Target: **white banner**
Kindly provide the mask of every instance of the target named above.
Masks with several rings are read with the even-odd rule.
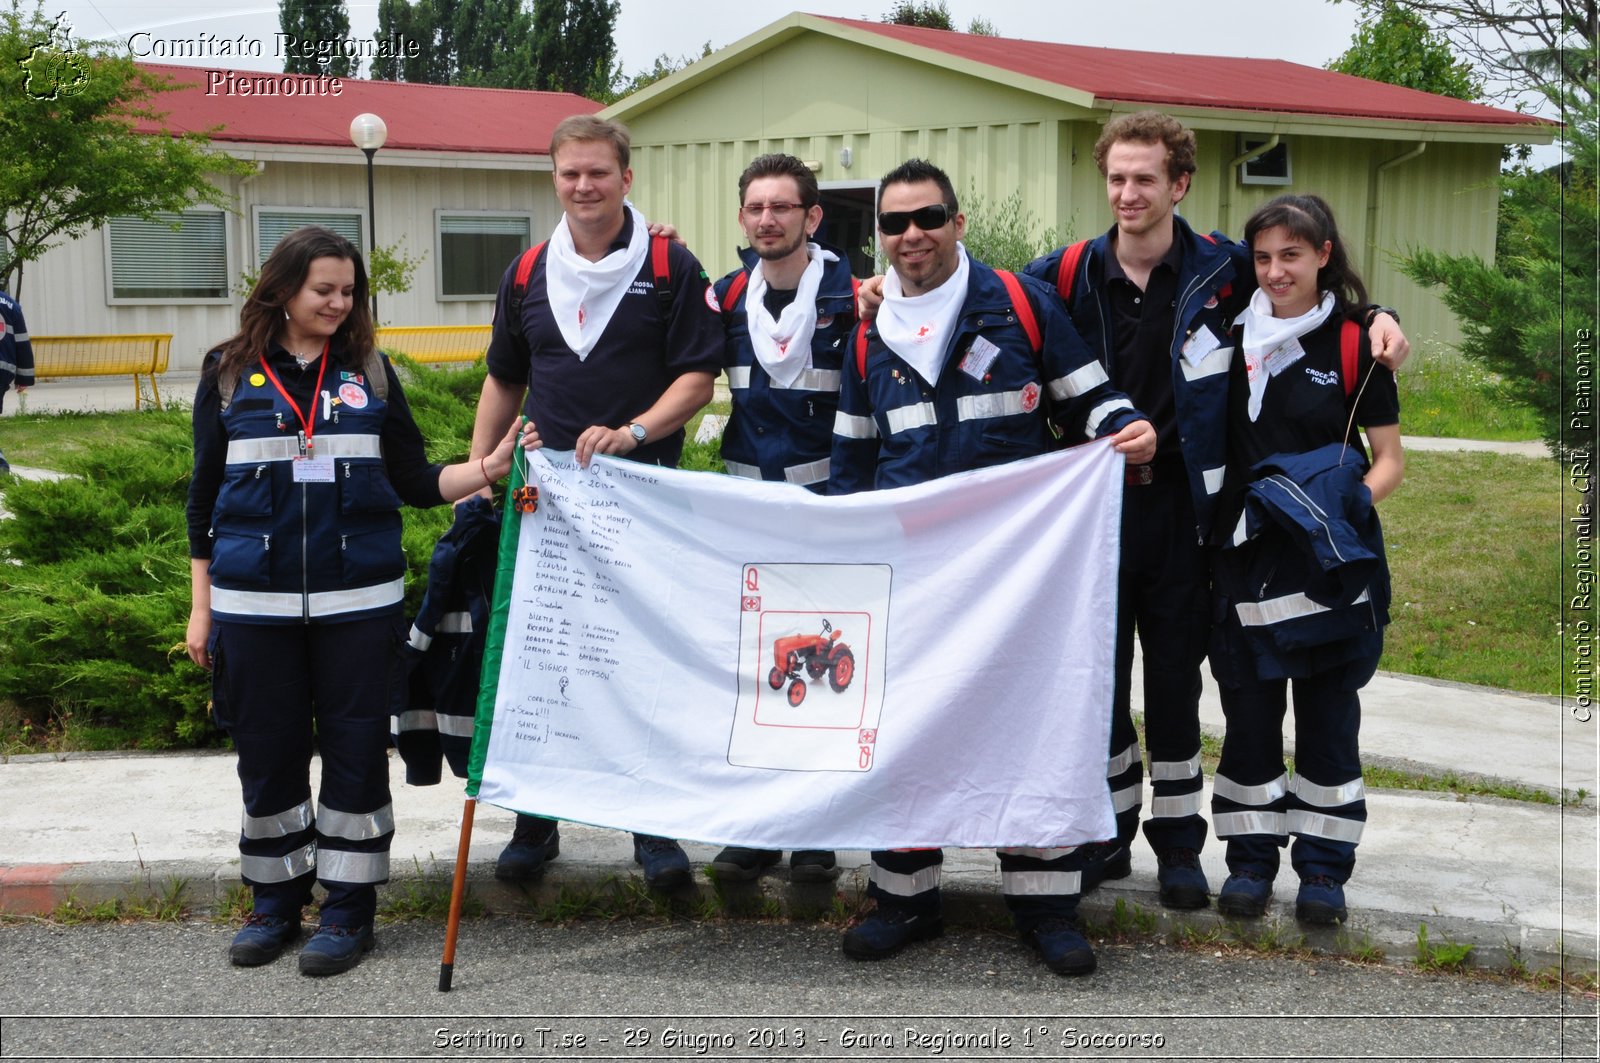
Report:
[[[1123,459],[1104,442],[907,488],[828,498],[789,485],[663,469],[600,457],[581,471],[569,453],[534,452],[528,478],[538,489],[537,510],[520,515],[506,632],[491,721],[479,720],[478,798],[519,811],[689,840],[775,849],[1056,846],[1113,837],[1115,830],[1105,774],[1111,701]]]

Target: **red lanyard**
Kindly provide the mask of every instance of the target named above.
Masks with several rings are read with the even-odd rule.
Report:
[[[325,341],[316,382],[307,409],[304,414],[287,392],[266,358],[262,358],[262,367],[278,391],[294,412],[303,428],[300,434],[300,447],[302,456],[309,456],[313,447],[314,424],[317,396],[320,392],[328,357],[329,341]]]

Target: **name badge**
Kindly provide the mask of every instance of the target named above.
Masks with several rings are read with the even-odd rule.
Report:
[[[292,460],[293,483],[332,483],[335,479],[335,469],[333,456],[329,455],[318,457],[297,457]]]
[[[1274,378],[1304,356],[1305,351],[1298,339],[1292,338],[1267,353],[1263,361],[1265,367]]]
[[[1182,356],[1192,366],[1198,366],[1205,357],[1220,347],[1220,339],[1208,328],[1203,326],[1188,337],[1181,349]]]
[[[960,369],[975,380],[982,381],[996,357],[1000,352],[998,347],[979,335],[974,341],[959,365]]]

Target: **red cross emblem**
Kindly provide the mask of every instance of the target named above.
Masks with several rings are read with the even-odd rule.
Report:
[[[1031,413],[1038,407],[1040,392],[1039,385],[1035,382],[1030,382],[1022,389],[1021,396],[1022,408],[1024,412]]]

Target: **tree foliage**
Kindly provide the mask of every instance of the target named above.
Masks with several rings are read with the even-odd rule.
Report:
[[[1015,191],[993,203],[977,191],[973,182],[960,200],[966,219],[966,228],[963,243],[969,255],[995,268],[1016,272],[1035,259],[1061,245],[1055,229],[1041,229],[1038,217],[1024,205],[1021,192]]]
[[[955,30],[947,5],[943,0],[924,0],[920,3],[910,0],[897,0],[896,4],[883,18],[883,23],[946,30]]]
[[[640,71],[630,76],[625,74],[620,64],[616,66],[609,91],[603,95],[592,97],[607,104],[611,104],[685,68],[700,59],[712,53],[711,43],[706,41],[700,54],[696,56],[684,55],[675,58],[664,52],[656,57],[651,68]]]
[[[601,98],[610,87],[615,59],[614,31],[620,0],[532,0],[531,7],[526,0],[379,0],[377,39],[415,41],[419,54],[414,59],[397,55],[375,59],[372,76],[385,80],[571,92],[591,98]]]
[[[207,179],[210,174],[243,173],[244,163],[208,150],[205,134],[145,134],[134,132],[135,122],[160,123],[159,94],[172,90],[167,80],[137,68],[132,60],[70,40],[62,19],[47,19],[38,5],[29,13],[15,5],[0,14],[0,152],[0,220],[5,239],[0,247],[0,286],[15,294],[20,292],[24,263],[38,259],[48,249],[122,215],[152,219],[160,212],[180,212],[200,202],[231,208],[232,199]]]
[[[330,43],[342,42],[350,38],[350,22],[344,0],[280,0],[279,26],[282,33],[301,42]],[[284,72],[299,74],[325,74],[338,77],[354,76],[358,72],[359,62],[342,53],[327,56],[322,60],[300,48],[286,51]]]
[[[1434,32],[1420,16],[1394,2],[1386,2],[1373,18],[1371,8],[1354,35],[1349,49],[1328,65],[1329,69],[1351,75],[1469,101],[1478,99],[1482,91],[1482,83],[1469,62],[1456,54],[1443,36]]]

